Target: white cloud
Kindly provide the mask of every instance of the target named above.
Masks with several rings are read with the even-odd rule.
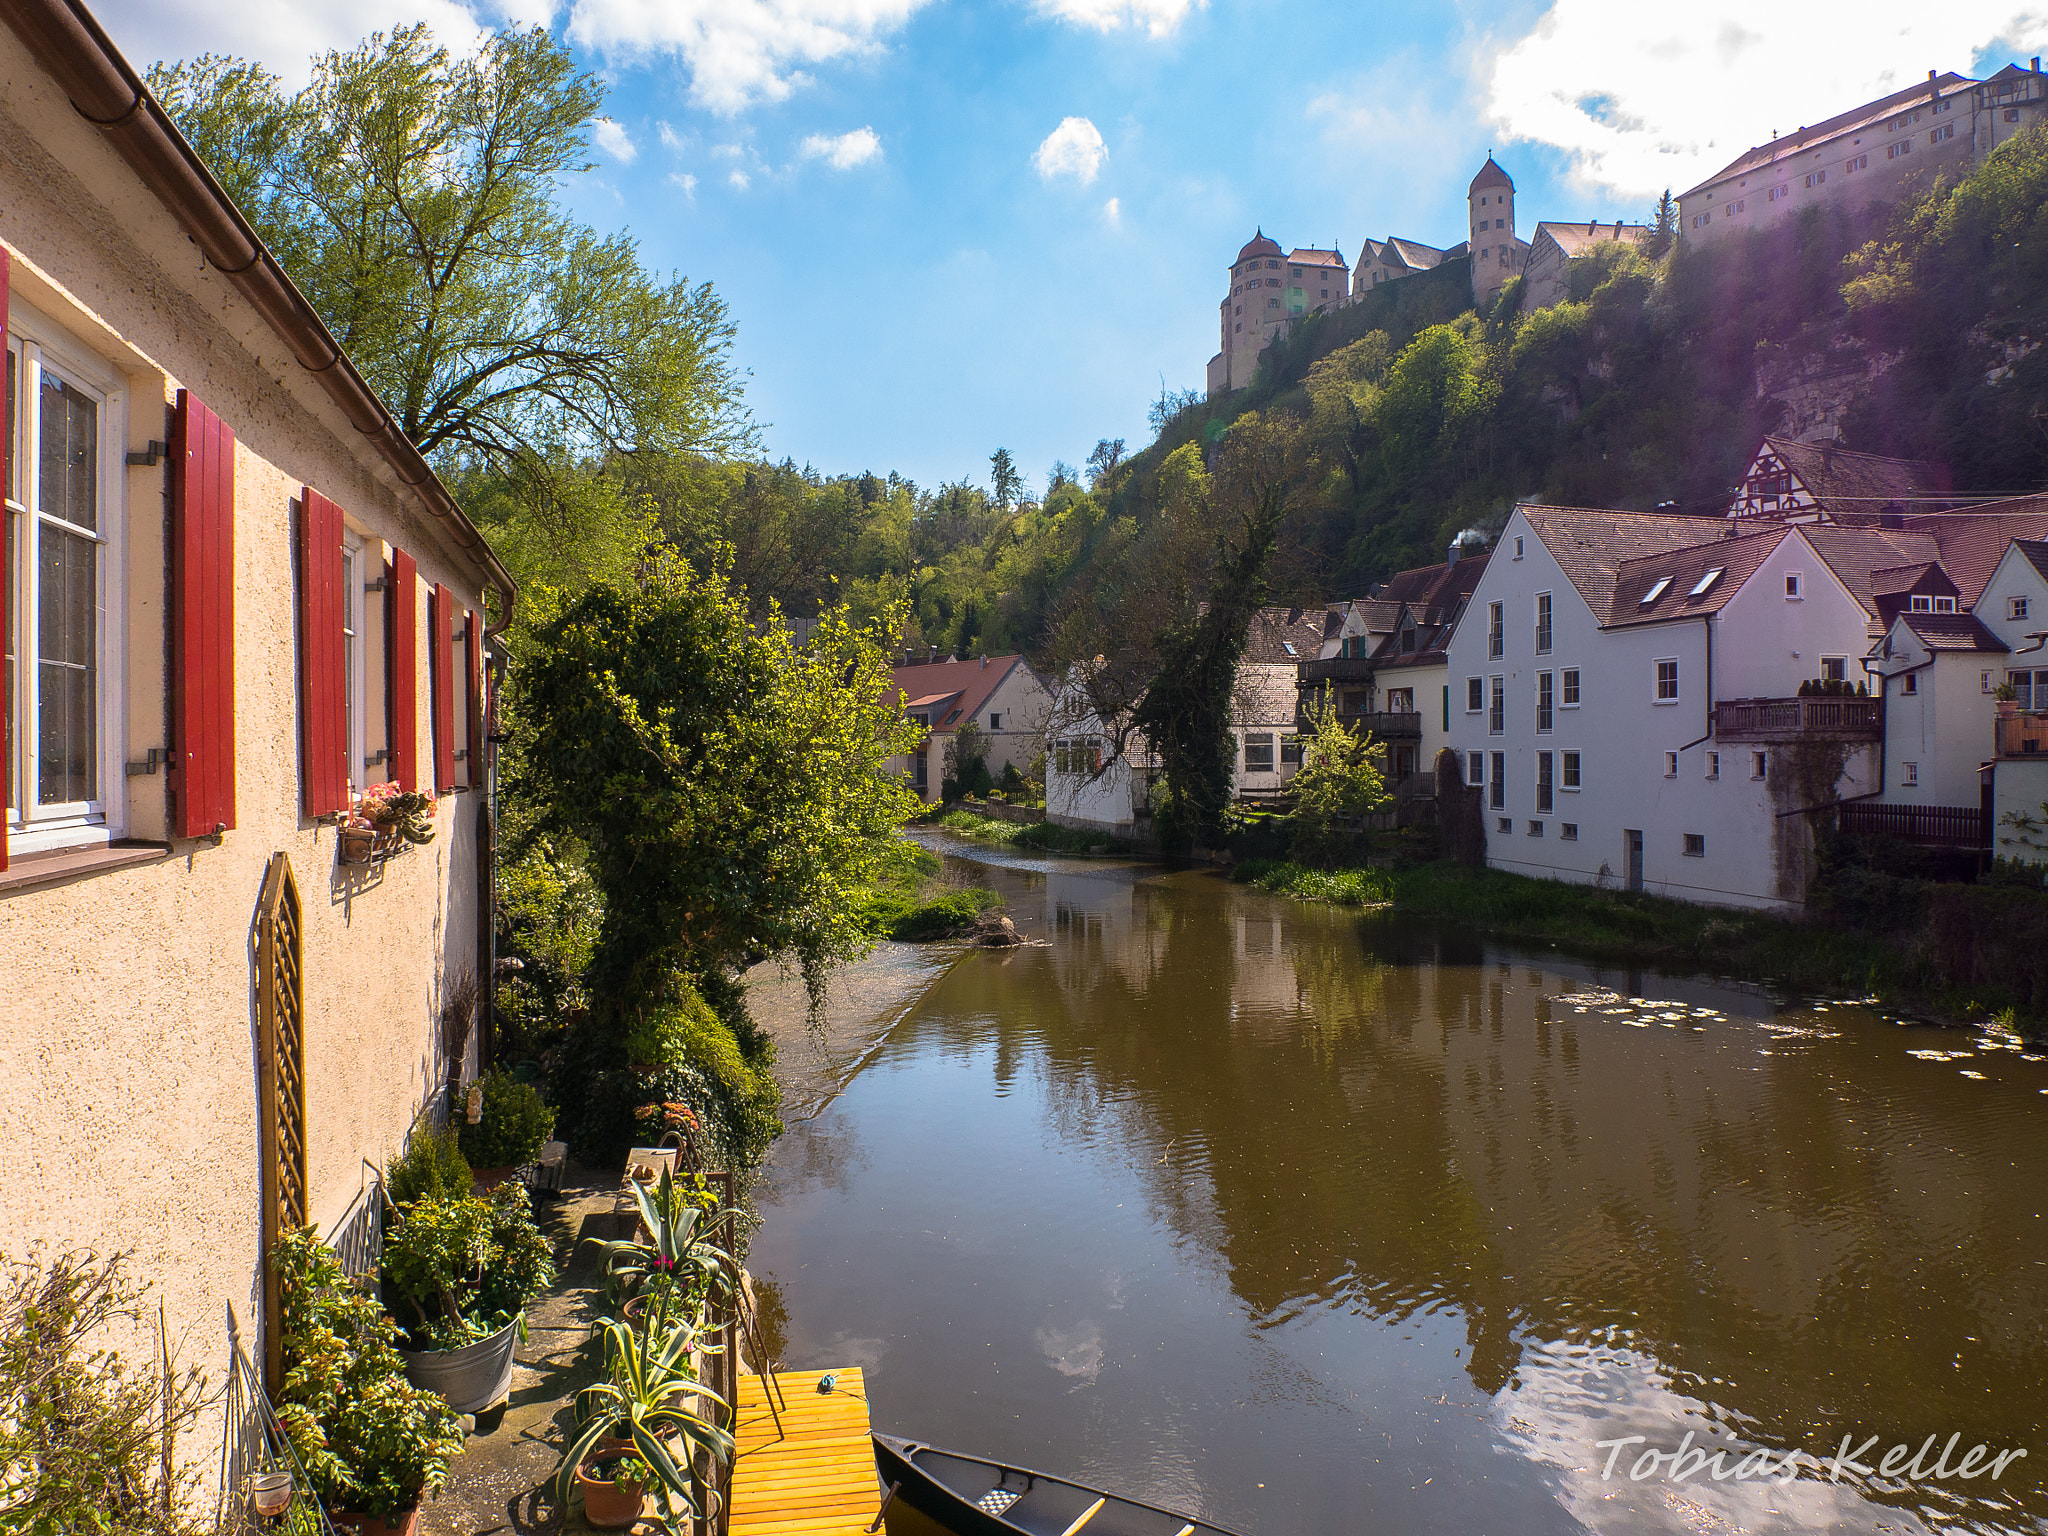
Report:
[[[690,72],[692,103],[718,113],[733,114],[759,102],[783,100],[809,79],[803,67],[877,51],[883,38],[901,27],[927,0],[572,0],[566,31],[574,42],[628,63],[658,57],[678,57]]]
[[[659,140],[665,149],[678,154],[685,152],[691,141],[678,133],[665,119],[657,124]]]
[[[1062,176],[1071,176],[1084,185],[1093,183],[1107,154],[1104,140],[1092,121],[1084,117],[1071,116],[1064,119],[1039,145],[1033,156],[1033,163],[1042,177],[1049,180]]]
[[[1106,32],[1127,26],[1144,28],[1154,37],[1165,37],[1175,31],[1191,9],[1206,4],[1206,0],[1035,0],[1036,10],[1047,16]]]
[[[695,175],[683,172],[676,172],[669,175],[666,179],[669,184],[675,186],[688,198],[694,200],[694,193],[699,182]]]
[[[545,20],[525,14],[538,0],[467,4],[460,0],[270,0],[256,5],[243,0],[101,0],[92,9],[124,54],[140,69],[158,60],[187,58],[204,51],[224,52],[259,60],[294,90],[308,82],[312,57],[329,49],[350,47],[374,31],[424,20],[440,42],[459,55],[475,51],[485,27],[508,21]]]
[[[609,118],[597,118],[591,122],[592,136],[601,150],[622,163],[630,163],[637,157],[638,149],[624,126]]]
[[[1113,227],[1121,228],[1122,216],[1119,197],[1110,197],[1103,206],[1103,215],[1107,223]]]
[[[2021,9],[2011,0],[1932,6],[1921,0],[1869,0],[1855,8],[1749,0],[1704,0],[1682,7],[1645,8],[1631,0],[1558,0],[1529,34],[1500,48],[1486,71],[1490,118],[1510,136],[1562,149],[1580,185],[1641,198],[1694,185],[1750,147],[1923,79],[1930,68],[1970,74],[1975,54],[1997,43],[2021,54],[2038,52],[2048,39],[2048,13]]]
[[[729,172],[727,179],[730,185],[741,191],[747,190],[751,183],[751,178],[746,171],[737,168]]]
[[[862,127],[837,136],[811,134],[802,141],[799,152],[806,158],[825,159],[834,169],[847,170],[880,158],[882,151],[879,139],[871,127]]]

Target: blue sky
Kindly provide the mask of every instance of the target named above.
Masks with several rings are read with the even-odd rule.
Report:
[[[1444,246],[1462,238],[1465,186],[1490,147],[1517,181],[1517,220],[1644,217],[1663,185],[1682,190],[1750,145],[1941,69],[1981,70],[2048,47],[2048,19],[2029,19],[2014,0],[1868,0],[1845,27],[1843,8],[1794,0],[1704,0],[1668,14],[1621,0],[1539,0],[1372,8],[1343,0],[469,0],[101,0],[97,14],[136,63],[202,49],[253,56],[296,83],[310,54],[396,22],[425,18],[456,48],[484,25],[551,24],[609,85],[608,121],[593,125],[595,171],[568,189],[582,218],[636,235],[649,265],[714,283],[739,326],[736,353],[767,448],[830,472],[899,470],[925,484],[986,477],[990,452],[1007,446],[1035,481],[1059,458],[1078,465],[1101,436],[1144,442],[1146,407],[1162,388],[1201,387],[1230,258],[1257,225],[1291,248],[1401,235]]]

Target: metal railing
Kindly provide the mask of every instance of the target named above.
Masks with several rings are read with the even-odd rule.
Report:
[[[1883,734],[1882,700],[1874,697],[1790,697],[1725,700],[1715,705],[1715,734],[1722,741],[1777,741],[1810,738],[1877,741]]]
[[[1374,675],[1374,663],[1367,657],[1340,657],[1299,661],[1297,668],[1298,687],[1311,687],[1325,683],[1368,683]]]
[[[1422,714],[1418,711],[1395,712],[1379,711],[1346,712],[1340,709],[1336,719],[1347,728],[1358,733],[1369,732],[1378,740],[1419,740],[1422,733]],[[1304,711],[1297,713],[1296,728],[1303,731],[1313,730],[1313,723]]]

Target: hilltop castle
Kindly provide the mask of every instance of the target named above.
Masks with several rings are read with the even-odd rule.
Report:
[[[1528,304],[1538,308],[1563,298],[1565,263],[1599,240],[1640,239],[1648,232],[1646,226],[1539,223],[1534,241],[1521,240],[1517,227],[1514,182],[1490,154],[1467,188],[1469,239],[1445,250],[1399,236],[1363,241],[1356,270],[1350,269],[1339,249],[1299,248],[1287,253],[1260,229],[1232,260],[1230,290],[1220,304],[1220,352],[1208,364],[1207,391],[1213,395],[1244,387],[1253,377],[1260,352],[1302,315],[1355,301],[1379,285],[1431,269],[1448,260],[1469,258],[1474,307],[1487,305],[1512,276],[1528,278]]]
[[[1943,172],[1961,172],[2048,112],[2048,83],[2037,56],[2026,70],[2013,63],[1983,81],[1930,71],[1926,81],[1752,148],[1679,198],[1678,239],[1701,243],[1772,224],[1816,203],[1851,209],[1910,196]],[[1356,270],[1348,269],[1340,250],[1302,248],[1287,254],[1260,230],[1232,261],[1230,290],[1220,304],[1220,351],[1208,363],[1207,388],[1212,397],[1250,384],[1260,351],[1302,315],[1355,301],[1374,287],[1462,258],[1469,261],[1473,305],[1483,308],[1514,275],[1524,277],[1523,309],[1553,306],[1568,295],[1568,262],[1602,243],[1643,240],[1651,231],[1646,225],[1540,222],[1527,242],[1517,231],[1514,182],[1490,155],[1468,187],[1468,239],[1445,250],[1400,237],[1363,241]]]

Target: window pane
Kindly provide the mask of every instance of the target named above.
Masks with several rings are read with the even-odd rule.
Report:
[[[9,500],[19,501],[18,476],[14,447],[15,433],[17,385],[17,354],[10,349],[6,356],[6,407],[4,451],[6,462],[6,494]]]
[[[97,405],[45,367],[42,373],[40,428],[40,511],[88,529],[96,529]]]
[[[89,539],[46,527],[39,536],[40,562],[38,577],[39,642],[37,743],[39,804],[52,804],[95,799],[95,721],[96,545]]]

